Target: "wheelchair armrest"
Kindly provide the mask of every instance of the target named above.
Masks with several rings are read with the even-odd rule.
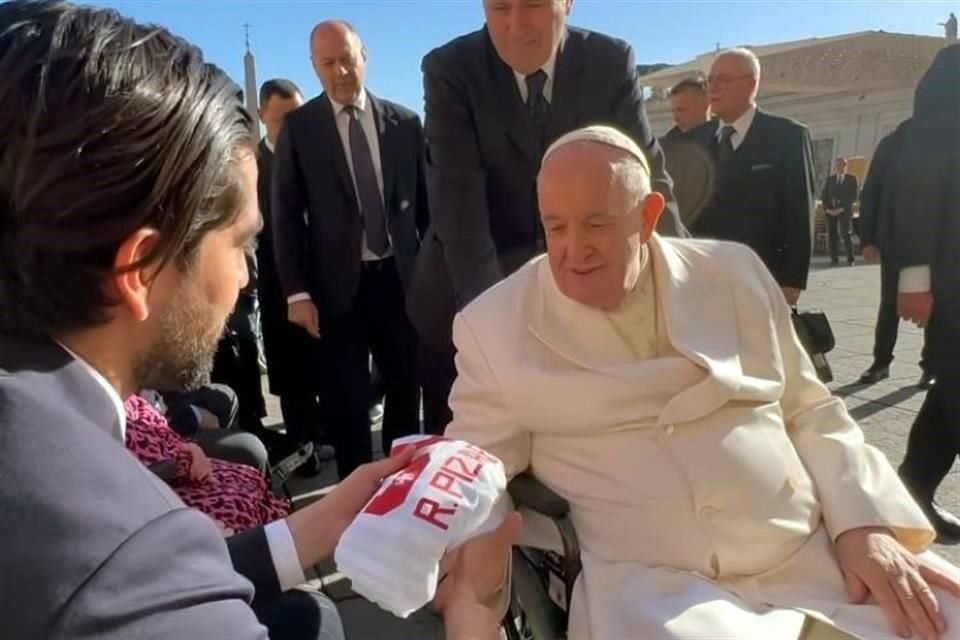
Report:
[[[562,518],[569,513],[569,504],[565,499],[544,485],[531,474],[525,472],[515,477],[508,485],[508,491],[517,508],[527,508],[554,519]]]

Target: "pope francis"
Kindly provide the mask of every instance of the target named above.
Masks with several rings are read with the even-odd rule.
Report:
[[[728,242],[664,239],[653,233],[664,200],[650,189],[647,162],[634,142],[614,129],[596,126],[574,131],[556,141],[545,153],[537,188],[548,251],[476,299],[454,321],[458,377],[449,399],[454,416],[446,434],[472,442],[500,456],[511,476],[527,469],[568,500],[581,543],[583,567],[571,603],[569,637],[600,640],[654,638],[708,639],[729,638],[891,637],[960,638],[960,571],[926,550],[935,534],[883,455],[868,444],[841,402],[820,383],[792,328],[789,309],[777,284],[749,248]]]

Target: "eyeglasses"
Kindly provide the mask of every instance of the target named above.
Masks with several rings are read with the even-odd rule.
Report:
[[[748,73],[735,76],[731,76],[722,74],[716,76],[712,75],[708,75],[706,79],[707,84],[719,87],[726,86],[736,81],[746,78],[751,78],[753,75]]]

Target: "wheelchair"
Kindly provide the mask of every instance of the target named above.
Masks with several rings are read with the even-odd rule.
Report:
[[[559,536],[559,549],[555,551],[521,546],[513,548],[511,591],[509,607],[501,625],[501,637],[507,640],[561,640],[566,638],[568,622],[568,611],[574,585],[581,570],[579,542],[571,520],[568,502],[527,472],[514,478],[507,488],[516,508],[529,519],[535,519],[552,524]]]

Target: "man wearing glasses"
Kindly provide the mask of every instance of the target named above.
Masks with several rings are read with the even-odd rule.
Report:
[[[713,198],[707,207],[690,227],[694,237],[716,238],[740,242],[755,250],[778,282],[789,304],[795,305],[806,284],[811,254],[811,215],[814,204],[814,173],[810,135],[806,127],[792,120],[769,114],[759,109],[755,102],[759,86],[760,64],[755,55],[747,49],[731,49],[718,55],[713,62],[707,80],[710,105],[716,118],[692,130],[690,136],[710,152],[717,166],[717,177]]]

